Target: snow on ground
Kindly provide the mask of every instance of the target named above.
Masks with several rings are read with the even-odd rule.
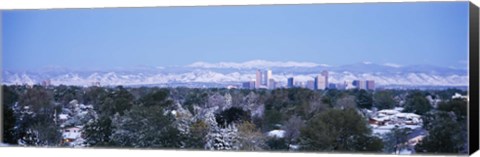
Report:
[[[403,149],[399,151],[398,154],[403,155],[411,155],[412,153],[412,151],[407,149]]]
[[[267,133],[269,134],[266,134],[270,137],[272,137],[283,138],[285,135],[285,131],[283,130],[273,130]]]
[[[6,147],[11,145],[4,143],[0,142],[0,147]]]

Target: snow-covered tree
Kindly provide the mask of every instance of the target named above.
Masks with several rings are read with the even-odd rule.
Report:
[[[235,124],[231,124],[224,128],[221,128],[217,127],[210,131],[207,136],[207,143],[205,148],[209,150],[239,150],[240,148],[238,133],[238,129],[235,126]]]
[[[142,106],[134,106],[130,111],[126,111],[124,115],[116,114],[111,122],[114,129],[111,138],[111,142],[116,146],[125,147],[148,148],[180,148],[184,146],[183,140],[184,136],[173,124],[174,120],[173,116],[169,114],[163,115],[164,111],[162,106],[157,105],[148,107]]]

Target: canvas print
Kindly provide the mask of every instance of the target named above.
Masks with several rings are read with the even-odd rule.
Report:
[[[468,154],[467,112],[468,100],[468,2],[426,2],[422,3],[383,3],[221,6],[129,8],[17,10],[2,10],[2,17],[2,146],[19,147],[50,147],[199,150],[217,151],[300,152],[332,152],[398,154]]]

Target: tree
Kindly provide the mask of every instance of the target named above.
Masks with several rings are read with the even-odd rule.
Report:
[[[235,107],[232,107],[228,109],[221,112],[217,114],[215,114],[215,118],[217,122],[220,127],[225,127],[230,124],[234,122],[239,122],[250,121],[251,119],[250,112],[244,111],[243,109]]]
[[[52,114],[53,112],[53,107],[52,103],[53,101],[52,96],[47,90],[40,86],[35,86],[32,88],[27,89],[26,93],[20,96],[19,103],[21,107],[25,107],[29,108],[33,112],[37,114],[46,115]]]
[[[53,103],[53,96],[47,90],[40,86],[33,86],[32,88],[28,88],[25,93],[21,95],[19,101],[19,105],[15,107],[15,111],[14,111],[18,118],[16,122],[16,132],[19,136],[19,144],[26,146],[56,146],[60,143],[61,133],[58,131],[59,129],[54,120],[54,114],[55,106]]]
[[[335,105],[334,103],[334,108],[341,108],[339,109],[348,108],[353,108],[355,109],[357,105],[356,101],[355,100],[355,96],[344,96],[336,100]]]
[[[101,87],[92,86],[94,87],[89,87],[86,89],[85,90],[85,94],[83,94],[83,102],[86,104],[92,104],[96,106],[94,107],[98,107],[97,105],[101,103],[102,99],[106,97],[107,93],[107,91],[105,88]]]
[[[417,153],[442,153],[440,154],[451,153],[456,154],[465,153],[467,139],[464,135],[466,131],[463,131],[461,125],[455,120],[456,118],[454,114],[449,113],[442,111],[436,112],[430,112],[425,115],[423,119],[424,121],[424,127],[428,130],[428,134],[415,148]]]
[[[284,122],[284,124],[282,127],[282,128],[285,132],[284,137],[287,143],[287,145],[296,144],[299,142],[298,139],[300,136],[300,129],[304,127],[305,123],[299,116],[291,116],[288,121]]]
[[[429,101],[425,98],[424,94],[418,91],[414,91],[408,95],[406,99],[404,111],[407,112],[413,112],[417,114],[422,115],[429,111],[432,108]]]
[[[380,139],[372,136],[371,131],[368,127],[365,119],[354,109],[349,108],[345,109],[331,109],[317,115],[308,121],[305,127],[301,129],[300,144],[300,148],[304,150],[313,151],[369,151],[376,152],[381,150],[383,146]]]
[[[149,107],[147,106],[164,105],[169,105],[173,103],[171,100],[168,100],[169,92],[167,89],[163,89],[161,90],[155,91],[145,95],[145,96],[142,97],[140,101],[141,101],[144,106]],[[163,106],[166,107],[168,106]],[[167,101],[169,102],[166,102]]]
[[[374,107],[375,107],[379,110],[387,109],[391,109],[395,107],[396,102],[393,98],[393,96],[392,92],[388,91],[377,91],[374,95]]]
[[[255,126],[255,125],[247,121],[246,121],[242,123],[241,123],[238,128],[239,140],[240,146],[240,150],[257,151],[265,149],[265,138],[262,134]]]
[[[10,144],[17,144],[17,139],[15,131],[16,118],[14,114],[13,108],[13,104],[18,101],[18,95],[11,87],[3,85],[2,88],[2,97],[3,123],[3,140],[2,142]]]
[[[207,140],[207,144],[205,146],[206,149],[211,150],[239,150],[240,148],[238,132],[238,130],[235,125],[232,124],[225,127],[226,128],[221,128],[217,126],[210,131],[206,136]]]
[[[406,147],[405,143],[408,141],[408,136],[411,132],[411,129],[407,128],[400,128],[396,127],[389,132],[390,133],[385,134],[383,138],[384,140],[384,152],[389,154],[395,152],[399,151],[401,149]]]
[[[124,115],[116,114],[112,120],[113,132],[111,136],[111,143],[115,146],[124,147],[147,148],[179,148],[184,145],[182,143],[184,137],[177,128],[175,128],[173,124],[174,118],[171,114],[164,115],[163,107],[159,105],[147,107],[136,105],[130,110],[124,113]]]
[[[288,150],[289,148],[288,142],[287,142],[285,138],[272,137],[268,137],[266,141],[267,146],[268,144],[269,150]]]
[[[359,90],[356,95],[356,102],[359,108],[371,109],[370,108],[372,107],[373,101],[372,95],[365,90],[361,89],[363,90]]]
[[[450,111],[454,112],[457,117],[459,122],[465,121],[467,116],[467,101],[464,99],[457,98],[445,102],[445,101],[440,103],[438,106],[438,110],[443,111],[450,112]]]
[[[197,121],[193,123],[190,127],[190,133],[188,134],[188,138],[186,141],[187,145],[186,148],[199,149],[204,149],[206,142],[206,138],[205,138],[208,133],[209,129],[208,125],[203,121],[201,120],[197,120]]]
[[[115,90],[109,93],[101,100],[99,110],[98,109],[99,114],[107,116],[112,116],[116,113],[118,113],[121,115],[132,107],[134,98],[132,94],[124,88],[122,86],[118,86]]]
[[[113,131],[112,129],[113,129],[111,125],[112,121],[111,120],[108,116],[101,116],[100,118],[93,121],[87,123],[84,128],[85,142],[86,146],[99,146],[103,147],[107,146],[111,146],[111,135]]]

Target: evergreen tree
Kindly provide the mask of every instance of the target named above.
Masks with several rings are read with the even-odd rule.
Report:
[[[315,116],[307,122],[306,126],[301,130],[300,143],[300,148],[304,150],[313,151],[369,151],[376,152],[381,151],[383,146],[381,140],[371,135],[371,130],[368,128],[366,120],[354,109],[349,108],[345,109],[331,109]]]
[[[3,140],[2,142],[10,144],[17,144],[17,140],[18,138],[15,132],[16,117],[15,117],[13,109],[14,104],[18,101],[18,95],[11,87],[4,85],[2,87],[2,103],[3,119],[2,117],[3,123],[2,121],[3,127]]]
[[[359,90],[356,95],[356,102],[359,108],[371,109],[373,103],[373,99],[371,94],[365,90],[361,89],[363,90]]]
[[[422,115],[429,111],[433,107],[431,107],[430,103],[423,93],[418,91],[413,91],[408,95],[406,99],[404,111],[407,112],[413,112],[417,114]]]
[[[464,136],[462,132],[467,132],[462,130],[461,124],[457,122],[454,114],[441,111],[436,112],[430,112],[425,115],[423,119],[424,121],[424,127],[428,130],[428,134],[415,148],[417,153],[436,153],[442,154],[449,153],[456,154],[465,153],[466,148],[465,148],[467,140],[466,136]]]
[[[396,103],[394,99],[392,98],[394,97],[392,93],[393,92],[387,91],[377,91],[374,95],[374,107],[375,107],[379,110],[387,109],[391,109],[394,108]]]
[[[190,134],[189,132],[188,137],[186,140],[186,148],[195,149],[204,149],[205,147],[206,141],[206,137],[208,133],[209,129],[208,125],[202,120],[197,120],[197,121],[193,123],[190,127]]]

